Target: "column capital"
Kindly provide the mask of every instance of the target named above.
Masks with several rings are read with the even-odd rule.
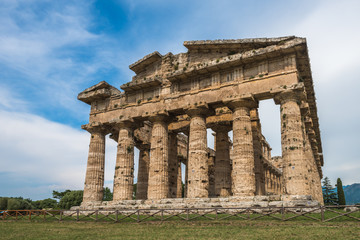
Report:
[[[162,112],[164,113],[153,114],[149,116],[148,117],[149,121],[153,123],[158,122],[162,122],[167,123],[171,122],[172,118],[167,112]]]
[[[127,119],[122,119],[114,120],[108,123],[112,126],[111,127],[117,130],[124,129],[122,128],[127,128],[133,130],[134,130],[141,125],[133,120],[134,119],[129,118]]]
[[[150,150],[150,145],[148,144],[135,144],[136,147],[141,151],[146,151]]]
[[[219,132],[229,133],[228,132],[232,130],[232,126],[231,125],[217,124],[219,125],[215,125],[210,128],[216,133]]]
[[[249,109],[258,108],[258,101],[257,101],[254,99],[234,99],[236,100],[232,100],[224,102],[227,107],[231,110],[234,111],[239,108],[247,108]]]
[[[274,100],[275,104],[282,104],[287,102],[290,101],[297,102],[299,106],[301,102],[302,101],[306,100],[306,95],[303,89],[289,89],[279,93],[274,96]]]
[[[190,116],[190,117],[201,116],[205,117],[216,113],[211,109],[209,107],[206,103],[201,103],[203,104],[198,104],[189,106],[187,109],[185,109],[186,114]]]
[[[93,123],[86,124],[81,126],[81,128],[87,131],[92,134],[96,133],[100,133],[106,135],[108,132],[108,130],[106,126],[101,123],[97,122],[93,122]]]

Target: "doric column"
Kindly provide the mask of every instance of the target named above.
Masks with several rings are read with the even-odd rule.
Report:
[[[178,169],[179,165],[178,158],[178,148],[177,133],[173,132],[172,132],[170,133],[169,134],[169,163],[168,167],[169,175],[169,197],[171,198],[175,198],[177,197],[177,193],[178,173]]]
[[[299,105],[302,99],[306,99],[302,90],[298,91],[292,90],[287,90],[276,95],[274,99],[276,104],[280,104],[281,126],[281,140],[282,148],[283,170],[283,174],[286,194],[297,195],[311,195],[309,183],[307,179],[308,169],[307,162],[304,158],[304,145],[305,139],[302,130],[302,119]]]
[[[105,152],[105,134],[104,130],[99,127],[92,128],[86,128],[91,134],[89,149],[87,165],[83,197],[83,202],[102,201],[103,197],[104,177]]]
[[[230,153],[230,148],[229,150],[230,145],[229,141],[228,132],[232,129],[228,126],[219,126],[221,125],[211,128],[216,132],[215,139],[215,150],[216,148],[215,157],[215,195],[219,197],[227,197],[231,195],[231,176]]]
[[[264,168],[265,180],[265,191],[267,194],[269,190],[268,183],[268,169],[265,164]]]
[[[255,183],[254,158],[254,151],[252,131],[250,117],[249,112],[251,108],[257,107],[257,102],[250,100],[237,100],[228,103],[228,105],[233,112],[233,158],[232,181],[232,191],[234,196],[254,196],[256,189]]]
[[[256,195],[265,195],[265,179],[262,161],[263,161],[262,158],[264,158],[261,144],[260,140],[261,134],[261,129],[259,117],[257,108],[253,108],[255,109],[251,109],[250,114],[251,122],[252,126],[253,142],[254,149],[255,169],[256,193]],[[267,152],[265,150],[265,154],[266,157]]]
[[[147,199],[148,184],[149,172],[150,152],[149,146],[143,145],[139,147],[139,162],[138,171],[137,186],[136,199]]]
[[[208,193],[208,197],[215,197],[215,154],[213,154],[210,152],[208,152],[208,176],[209,182]]]
[[[115,171],[113,193],[113,200],[129,200],[133,199],[133,194],[134,172],[134,141],[133,132],[134,128],[131,122],[126,121],[118,123],[119,131],[116,162]]]
[[[168,198],[169,189],[168,174],[168,160],[169,156],[168,147],[168,129],[167,116],[161,115],[151,116],[150,120],[153,124],[151,139],[150,159],[149,172],[148,198],[149,199],[163,199]]]
[[[275,175],[273,171],[272,170],[270,174],[271,180],[271,189],[273,194],[275,194]]]
[[[181,162],[179,158],[178,161],[179,159],[178,166],[177,182],[177,187],[176,198],[182,198],[182,177]]]
[[[191,118],[190,122],[189,151],[188,166],[187,164],[188,172],[187,170],[188,175],[187,198],[204,198],[208,197],[209,180],[208,177],[208,168],[207,145],[207,131],[205,117],[206,112],[207,114],[207,109],[201,108],[192,108],[188,109],[187,113]]]

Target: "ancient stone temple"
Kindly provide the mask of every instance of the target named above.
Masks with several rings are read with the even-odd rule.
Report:
[[[85,90],[78,95],[78,99],[91,105],[89,123],[81,127],[91,133],[82,207],[125,207],[130,201],[132,206],[143,207],[153,204],[165,207],[174,206],[208,206],[215,202],[220,206],[236,205],[242,202],[275,201],[282,204],[287,201],[301,200],[323,204],[321,185],[323,159],[318,117],[307,47],[306,38],[292,37],[202,41],[186,41],[183,45],[188,49],[186,53],[162,55],[155,51],[129,66],[136,73],[131,81],[120,86],[123,92],[103,81]],[[262,133],[258,111],[259,101],[273,99],[280,107],[282,156],[271,157],[271,148]],[[103,197],[105,150],[105,138],[107,134],[118,143],[112,202],[101,202]],[[133,201],[134,167],[134,147],[140,150],[136,200]],[[207,143],[207,128],[214,130],[215,149],[209,149]],[[185,178],[185,197],[181,193],[181,178]],[[232,141],[228,135],[230,131],[234,132]]]

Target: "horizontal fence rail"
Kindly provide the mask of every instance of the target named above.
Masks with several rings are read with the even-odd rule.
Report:
[[[247,221],[268,220],[282,221],[301,220],[308,220],[321,222],[338,221],[360,221],[360,205],[348,205],[346,206],[329,206],[307,207],[260,207],[238,208],[201,208],[157,209],[129,209],[107,210],[0,210],[0,221],[17,221],[21,220],[34,221],[84,221],[107,222],[124,222],[167,221],[176,220],[185,221],[208,220],[243,220]]]

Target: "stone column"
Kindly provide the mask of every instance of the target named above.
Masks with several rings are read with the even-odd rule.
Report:
[[[133,199],[133,194],[134,172],[134,146],[133,127],[131,122],[122,122],[118,125],[119,127],[119,133],[117,150],[117,154],[114,179],[113,198],[114,201],[121,200],[129,200]]]
[[[102,201],[103,197],[104,177],[105,152],[105,132],[100,128],[91,128],[85,129],[90,132],[91,134],[89,149],[87,165],[83,197],[83,203],[95,201]]]
[[[216,148],[215,157],[215,195],[218,197],[227,197],[231,195],[231,176],[230,153],[230,148],[229,150],[230,145],[228,137],[228,133],[230,130],[230,126],[218,126],[211,129],[216,132],[215,141],[215,150]]]
[[[228,105],[233,112],[233,158],[232,181],[232,191],[234,196],[254,196],[256,191],[255,181],[254,160],[254,151],[253,140],[250,117],[249,112],[251,108],[257,107],[257,102],[250,100],[237,100],[228,103]]]
[[[255,170],[256,191],[256,195],[265,195],[265,179],[262,161],[263,156],[262,152],[261,139],[261,129],[258,112],[257,108],[250,110],[250,115],[252,127],[253,141],[254,148]],[[267,154],[266,151],[265,154]]]
[[[150,152],[149,146],[142,145],[144,146],[139,146],[139,151],[140,149],[139,156],[139,164],[138,173],[137,186],[136,199],[147,199],[148,183],[149,172]]]
[[[177,182],[177,189],[176,198],[182,198],[182,173],[181,166],[181,162],[179,159],[178,163],[178,167]]]
[[[150,118],[153,123],[151,142],[150,156],[149,175],[148,198],[153,200],[158,199],[163,199],[168,198],[169,189],[168,174],[168,159],[169,155],[168,146],[169,148],[168,139],[168,129],[167,116],[162,115],[158,115]]]
[[[281,93],[277,94],[274,99],[276,104],[280,104],[281,126],[281,140],[282,148],[283,170],[283,174],[286,194],[295,195],[311,195],[309,183],[307,179],[308,169],[307,162],[304,158],[304,144],[305,140],[302,131],[302,119],[299,105],[302,99],[306,99],[302,90],[298,91],[292,90],[286,90]]]
[[[173,132],[169,133],[169,163],[168,167],[169,175],[169,197],[171,198],[175,198],[177,197],[177,193],[178,173],[178,148],[177,133]]]
[[[189,138],[190,133],[189,135],[189,130],[188,130],[183,133],[186,135],[187,135],[187,154],[185,162],[185,176],[184,189],[185,187],[184,192],[184,198],[187,198],[188,186],[188,170],[189,154],[189,144],[190,136]]]
[[[266,193],[269,193],[270,191],[270,182],[269,169],[267,166],[265,169],[265,189]]]
[[[208,176],[208,168],[207,145],[207,130],[206,126],[205,115],[208,109],[198,108],[191,108],[193,109],[188,109],[187,113],[191,118],[190,123],[189,150],[188,166],[187,164],[188,171],[188,175],[187,198],[207,198],[208,196],[209,181]]]
[[[215,197],[215,154],[213,154],[210,152],[209,151],[208,162],[208,176],[209,182],[208,193],[208,197]]]

